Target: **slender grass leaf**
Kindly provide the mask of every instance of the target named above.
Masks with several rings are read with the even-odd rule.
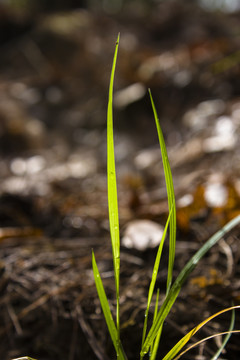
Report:
[[[11,360],[37,360],[30,357],[26,356],[25,356],[24,357],[16,358]]]
[[[217,360],[226,346],[231,336],[235,323],[235,307],[232,311],[232,313],[230,325],[228,331],[228,332],[224,338],[222,344],[216,353],[212,358],[211,360]]]
[[[101,305],[105,318],[108,328],[110,334],[115,347],[116,347],[117,343],[117,332],[116,328],[111,312],[109,305],[103,285],[101,278],[96,261],[95,256],[93,251],[92,253],[92,265],[94,276],[96,286]]]
[[[195,254],[189,261],[182,270],[173,284],[157,315],[156,319],[153,322],[142,348],[141,352],[141,356],[143,356],[147,353],[155,338],[166,317],[171,309],[180,291],[183,284],[195,267],[201,258],[228,232],[230,231],[240,223],[240,215],[239,215],[226,224],[223,228],[213,235]]]
[[[154,312],[153,321],[156,317],[158,312],[158,308],[159,296],[159,291],[160,293],[159,289],[159,287],[157,290],[156,299]]]
[[[179,359],[187,352],[196,347],[204,342],[205,342],[213,338],[220,336],[226,335],[239,334],[240,332],[240,330],[234,330],[232,331],[228,331],[220,333],[214,334],[199,341],[190,346],[175,358],[174,359],[174,360],[178,360]]]
[[[120,248],[119,225],[118,207],[117,188],[116,176],[115,163],[114,146],[113,123],[113,89],[114,79],[120,35],[118,35],[115,50],[110,80],[109,91],[108,105],[107,116],[107,170],[108,192],[108,201],[109,217],[110,231],[112,247],[114,270],[115,283],[116,297],[116,320],[118,336],[118,340],[120,337],[120,329],[119,296],[119,288],[120,266]]]
[[[160,340],[162,329],[162,327],[157,335],[155,340],[152,346],[151,345],[150,356],[150,360],[154,360],[156,359],[157,351]],[[158,288],[157,293],[155,307],[153,321],[156,318],[158,310],[159,293],[159,289]]]
[[[171,207],[173,207],[172,214],[170,221],[169,247],[169,260],[168,267],[167,288],[167,293],[171,287],[173,270],[175,255],[176,233],[176,212],[175,197],[173,183],[172,175],[165,143],[162,131],[160,125],[155,105],[152,96],[151,92],[149,89],[150,98],[153,110],[156,125],[162,156],[163,165],[164,169],[166,186],[167,190],[169,213]]]
[[[172,214],[172,210],[171,208],[167,221],[165,225],[163,234],[158,249],[154,265],[153,270],[151,281],[149,288],[148,295],[147,306],[145,312],[144,324],[143,328],[142,339],[142,346],[143,344],[145,339],[147,328],[148,316],[152,298],[155,285],[159,268],[161,257],[162,251],[166,236],[169,224],[170,218]]]
[[[158,349],[161,336],[162,332],[162,327],[164,326],[161,326],[158,332],[153,344],[153,348],[151,352],[150,360],[155,360],[157,355],[157,351]]]
[[[101,278],[95,258],[94,252],[92,252],[92,265],[94,276],[96,286],[101,305],[107,326],[114,346],[116,351],[118,355],[118,359],[122,360],[126,360],[126,357],[123,350],[118,337],[118,333],[112,315],[107,298],[103,285]]]
[[[185,351],[188,351],[188,349],[186,350],[182,353],[176,358],[175,357],[186,343],[190,340],[193,335],[197,333],[200,329],[210,321],[220,315],[228,311],[234,310],[235,309],[240,308],[240,304],[239,306],[235,306],[227,308],[224,309],[214,314],[203,321],[195,327],[182,338],[169,352],[163,359],[163,360],[167,360],[176,359],[180,358]]]
[[[158,348],[161,336],[162,331],[162,327],[161,327],[158,333],[152,346],[151,345],[150,360],[155,360],[156,358]],[[155,319],[157,315],[158,309],[159,294],[159,290],[158,288],[157,294],[155,308],[153,320],[155,320]]]

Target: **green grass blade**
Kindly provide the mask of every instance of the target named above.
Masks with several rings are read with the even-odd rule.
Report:
[[[169,212],[171,207],[173,207],[172,214],[170,221],[169,245],[169,259],[168,268],[167,289],[167,293],[171,287],[173,270],[175,255],[176,233],[176,212],[175,197],[173,183],[172,175],[165,143],[162,131],[160,125],[155,105],[152,96],[151,92],[149,89],[150,98],[153,110],[155,120],[156,124],[160,147],[161,149],[163,165],[164,169],[165,179],[167,191]]]
[[[108,107],[107,114],[107,170],[108,192],[108,199],[109,219],[110,229],[112,248],[113,257],[114,273],[115,280],[116,300],[116,322],[118,335],[118,339],[120,339],[120,324],[119,301],[119,288],[120,266],[120,247],[119,224],[118,208],[117,189],[116,177],[115,162],[114,147],[113,124],[113,89],[114,79],[117,57],[120,34],[118,37],[116,44],[111,74],[110,80],[109,91]]]
[[[159,287],[157,290],[156,299],[154,313],[153,319],[154,321],[156,317],[158,312],[158,308],[159,296],[159,291],[160,293],[159,289]]]
[[[226,346],[230,338],[232,333],[231,333],[234,327],[235,323],[235,308],[233,308],[232,313],[231,320],[228,332],[225,336],[221,346],[220,347],[216,353],[211,359],[212,360],[217,360]]]
[[[143,331],[142,338],[142,346],[143,344],[145,339],[147,328],[148,316],[152,298],[153,293],[156,281],[160,263],[162,251],[168,228],[170,219],[172,214],[172,208],[171,211],[168,217],[161,240],[159,245],[158,250],[156,257],[152,275],[151,282],[149,287],[147,304],[144,321]]]
[[[157,353],[158,348],[161,336],[162,331],[162,327],[161,327],[152,346],[151,345],[150,356],[150,360],[155,360]],[[158,288],[157,292],[155,308],[154,314],[153,321],[155,320],[158,312],[158,308],[159,294],[159,290]]]
[[[150,360],[155,360],[157,354],[158,344],[159,344],[162,330],[162,327],[159,332],[156,337],[156,338],[152,346],[151,345],[150,356]],[[153,320],[154,321],[157,315],[158,311],[159,294],[159,290],[158,288],[157,293],[155,307],[154,313]]]
[[[156,318],[153,322],[145,341],[142,347],[141,354],[142,357],[147,353],[155,338],[165,319],[172,307],[180,291],[183,284],[189,275],[193,270],[196,266],[199,261],[225,234],[230,231],[240,223],[240,215],[226,224],[223,228],[216,233],[203,245],[189,261],[182,270],[173,284],[167,296],[158,313]]]
[[[153,348],[151,352],[150,360],[155,360],[157,355],[157,351],[158,349],[161,336],[162,332],[162,327],[164,326],[161,326],[158,332],[153,344]]]
[[[101,305],[107,326],[114,346],[118,356],[118,359],[122,360],[126,360],[126,357],[123,350],[119,340],[118,335],[117,329],[115,325],[106,295],[101,278],[95,258],[94,252],[92,252],[92,265],[94,276],[96,286]]]

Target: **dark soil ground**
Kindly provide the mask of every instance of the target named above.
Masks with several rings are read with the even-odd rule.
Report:
[[[108,223],[106,176],[106,112],[109,81],[115,42],[119,31],[121,37],[115,84],[115,138],[121,236],[131,221],[148,219],[164,226],[168,211],[163,171],[156,131],[147,89],[151,88],[155,100],[169,153],[177,201],[177,240],[174,279],[190,258],[210,236],[240,212],[240,81],[240,13],[209,12],[187,1],[167,1],[148,6],[140,2],[132,8],[130,2],[114,15],[82,9],[46,14],[23,15],[0,5],[1,52],[0,63],[0,264],[0,358],[6,360],[26,355],[40,360],[111,359],[115,356],[101,311],[91,268],[91,250],[94,249],[111,306],[114,312],[114,284]],[[160,359],[188,331],[205,318],[224,308],[240,302],[240,265],[239,228],[235,228],[220,241],[200,262],[181,291],[178,299],[164,325],[158,357]],[[121,310],[122,340],[129,360],[138,358],[148,288],[156,250],[147,248],[143,251],[121,247]],[[227,313],[207,324],[194,338],[194,342],[218,332],[229,330],[231,314]],[[186,359],[203,360],[211,359],[223,338],[216,338],[199,346],[182,357]],[[222,359],[235,360],[240,358],[239,334],[231,337]],[[157,282],[162,303],[167,273],[167,249],[166,245]],[[240,329],[240,317],[237,311],[235,329]]]

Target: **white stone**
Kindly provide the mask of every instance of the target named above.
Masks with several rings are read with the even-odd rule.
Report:
[[[122,245],[128,248],[132,248],[136,249],[140,251],[144,251],[149,248],[153,248],[159,245],[160,241],[161,241],[164,230],[162,226],[152,221],[148,220],[134,220],[129,223],[126,228],[122,240]]]

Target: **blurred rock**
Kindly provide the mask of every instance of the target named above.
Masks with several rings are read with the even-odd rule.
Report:
[[[132,248],[136,249],[140,251],[144,251],[150,248],[153,248],[159,245],[160,241],[161,241],[164,229],[161,225],[149,220],[135,220],[127,224],[122,241],[122,245],[128,248]]]

